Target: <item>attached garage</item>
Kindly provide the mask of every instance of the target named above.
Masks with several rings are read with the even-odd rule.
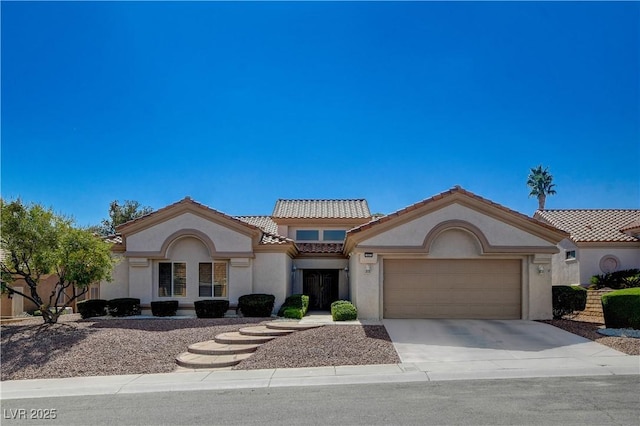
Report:
[[[345,251],[349,256],[350,297],[356,304],[360,318],[440,318],[481,319],[548,319],[552,317],[551,288],[551,256],[558,251],[556,244],[568,234],[553,227],[476,195],[459,187],[450,190],[350,230],[345,241]]]
[[[518,259],[419,259],[386,259],[384,263],[383,306],[385,318],[461,318],[484,319],[521,319],[521,299],[522,279],[521,266],[522,261]]]

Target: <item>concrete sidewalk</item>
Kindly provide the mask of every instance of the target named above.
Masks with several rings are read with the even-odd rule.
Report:
[[[510,365],[488,361],[477,362],[461,361],[375,365],[282,369],[209,371],[193,370],[172,373],[66,378],[5,381],[1,383],[0,399],[6,400],[10,399],[86,395],[108,395],[134,393],[280,387],[405,382],[488,379],[613,375],[640,375],[640,356],[592,356],[584,359],[568,358],[555,358],[551,364],[548,359],[526,359]]]

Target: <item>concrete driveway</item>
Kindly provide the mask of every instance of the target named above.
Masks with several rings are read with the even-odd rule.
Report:
[[[449,320],[429,319],[419,320],[385,319],[383,322],[403,363],[410,363],[420,371],[446,373],[455,377],[456,373],[485,372],[482,376],[491,377],[491,372],[511,370],[546,372],[553,376],[565,372],[569,375],[580,373],[595,372],[604,366],[619,367],[631,374],[639,374],[640,364],[637,356],[630,356],[597,343],[544,323],[520,320]]]

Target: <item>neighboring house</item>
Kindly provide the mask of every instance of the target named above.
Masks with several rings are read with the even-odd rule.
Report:
[[[25,312],[31,313],[41,308],[31,301],[18,295],[12,295],[10,298],[8,294],[1,295],[0,312],[0,316],[5,317],[9,317],[18,316]],[[37,289],[40,296],[44,303],[49,303],[49,298],[53,291],[57,291],[56,288],[58,281],[58,276],[54,274],[48,274],[41,277]],[[26,294],[29,294],[30,289],[27,283],[22,278],[18,278],[11,283],[11,287]],[[92,287],[92,298],[98,298],[98,285]],[[63,295],[63,299],[59,301],[58,305],[61,306],[71,298]],[[69,305],[75,312],[76,308],[76,300]]]
[[[552,257],[553,268],[552,281],[553,285],[570,285],[579,284],[585,286],[589,285],[592,276],[620,270],[636,268],[640,269],[640,210],[620,209],[586,210],[575,209],[571,210],[538,210],[533,217],[571,234],[569,238],[562,240],[558,245],[560,252]]]
[[[559,250],[555,245],[569,236],[565,232],[480,197],[459,187],[447,191],[386,216],[372,218],[366,200],[278,200],[271,216],[229,216],[187,198],[118,227],[119,236],[114,238],[113,252],[121,261],[115,266],[113,283],[101,283],[101,298],[138,297],[146,309],[153,300],[179,300],[181,311],[193,310],[193,301],[212,298],[228,299],[233,306],[242,294],[265,293],[276,295],[276,310],[288,295],[298,293],[310,294],[312,309],[327,309],[333,300],[349,299],[357,306],[360,318],[462,318],[545,319],[551,317],[551,258]]]

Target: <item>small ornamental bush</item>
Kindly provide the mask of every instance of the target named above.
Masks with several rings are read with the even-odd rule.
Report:
[[[151,302],[151,307],[152,315],[155,316],[160,317],[175,316],[177,312],[180,303],[176,300],[172,300],[170,301],[155,301]]]
[[[304,315],[302,310],[298,308],[290,307],[286,307],[281,316],[285,317],[283,318],[296,319],[302,319]]]
[[[309,305],[309,296],[301,294],[295,294],[287,297],[285,301],[281,307],[278,312],[278,316],[282,316],[286,318],[301,319],[307,313]]]
[[[629,269],[598,275],[592,276],[590,289],[599,289],[607,287],[615,290],[619,289],[640,287],[640,269]]]
[[[340,300],[332,303],[331,306],[331,313],[333,321],[342,321],[357,320],[357,308],[349,301]]]
[[[194,302],[195,311],[198,318],[223,318],[229,308],[229,300],[199,300]]]
[[[141,314],[140,305],[140,299],[134,298],[118,298],[116,299],[109,300],[107,305],[108,311],[111,316],[118,317],[139,315]]]
[[[640,330],[640,288],[630,288],[614,291],[604,295],[601,298],[605,324],[606,328],[631,328]]]
[[[583,311],[586,307],[587,293],[586,289],[578,286],[552,286],[552,311],[554,319],[559,319],[563,316],[579,311]]]
[[[250,294],[241,296],[238,300],[238,310],[246,317],[269,317],[273,311],[275,300],[275,296],[270,294]]]
[[[81,316],[81,318],[85,319],[94,317],[103,316],[107,314],[107,300],[101,299],[91,299],[83,301],[76,303],[77,309]]]

